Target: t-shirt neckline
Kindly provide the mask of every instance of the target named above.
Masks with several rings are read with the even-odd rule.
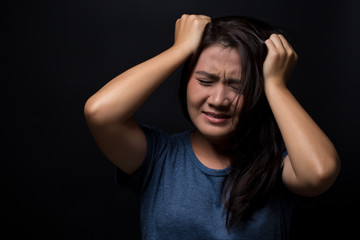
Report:
[[[208,175],[217,176],[225,176],[229,174],[231,170],[231,167],[229,166],[223,169],[213,169],[206,166],[198,159],[194,152],[191,142],[191,130],[188,130],[186,134],[187,134],[186,139],[186,148],[188,148],[188,152],[190,156],[190,158],[194,164],[199,170]]]

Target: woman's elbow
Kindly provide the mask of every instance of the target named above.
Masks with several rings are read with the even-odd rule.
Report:
[[[327,191],[335,182],[340,172],[341,166],[340,157],[336,154],[333,156],[329,157],[328,156],[326,160],[324,160],[325,164],[322,165],[324,166],[319,167],[312,179],[313,179],[312,183],[310,185],[313,190],[310,195],[319,195]]]
[[[89,124],[100,124],[102,121],[103,123],[103,118],[104,118],[102,113],[100,103],[92,98],[89,98],[84,105],[84,113],[86,120]]]

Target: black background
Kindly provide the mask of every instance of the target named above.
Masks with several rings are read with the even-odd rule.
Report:
[[[292,239],[319,239],[332,238],[349,239],[356,233],[360,182],[359,143],[359,78],[360,6],[359,1],[288,1],[284,0],[268,1],[264,0],[180,1],[121,1],[67,0],[63,1],[12,1],[2,2],[1,15],[1,54],[3,61],[1,75],[1,136],[2,140],[0,156],[1,202],[0,214],[5,223],[1,224],[0,239],[9,239],[135,239],[138,235],[138,212],[134,196],[129,192],[117,189],[114,180],[114,167],[102,154],[95,144],[85,122],[83,108],[85,101],[102,86],[118,74],[164,50],[173,43],[174,22],[184,13],[204,14],[214,17],[225,15],[247,15],[261,18],[282,27],[287,31],[289,40],[299,55],[299,60],[289,81],[289,87],[298,100],[334,143],[342,160],[342,170],[336,183],[315,205],[295,212],[292,230]],[[178,70],[149,98],[136,114],[135,119],[162,128],[170,133],[185,129],[187,126],[180,112],[176,96]]]

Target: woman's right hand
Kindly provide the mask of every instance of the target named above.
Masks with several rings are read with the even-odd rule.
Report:
[[[175,41],[173,47],[180,47],[184,51],[186,51],[189,55],[193,53],[198,47],[200,43],[203,33],[205,27],[210,21],[211,23],[211,18],[207,16],[203,15],[192,15],[184,14],[176,21],[175,32]]]

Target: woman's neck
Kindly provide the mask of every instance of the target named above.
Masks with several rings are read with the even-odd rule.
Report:
[[[217,169],[223,169],[229,166],[230,162],[229,152],[229,147],[228,140],[216,140],[210,139],[203,135],[199,132],[195,130],[191,134],[191,143],[195,154],[201,163],[210,168]]]

